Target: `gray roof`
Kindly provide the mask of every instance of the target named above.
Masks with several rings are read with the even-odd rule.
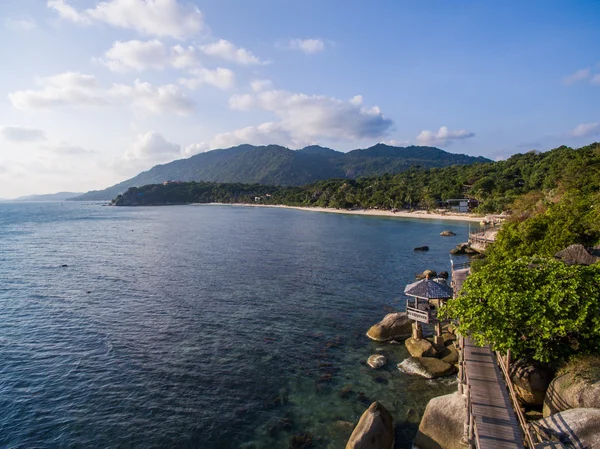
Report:
[[[426,299],[438,299],[453,298],[453,289],[441,280],[424,279],[407,285],[404,291],[405,295]]]

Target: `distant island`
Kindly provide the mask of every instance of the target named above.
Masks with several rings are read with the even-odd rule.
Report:
[[[101,191],[92,191],[77,197],[75,200],[110,200],[132,187],[139,187],[151,184],[161,184],[167,180],[207,182],[255,184],[281,186],[301,186],[332,178],[349,179],[400,173],[412,167],[428,168],[445,167],[458,164],[488,163],[490,159],[450,153],[433,147],[421,146],[397,147],[382,144],[378,144],[366,149],[358,149],[346,153],[318,146],[309,146],[299,150],[293,150],[277,145],[260,146],[246,145],[210,151],[187,158],[156,166],[132,178]]]
[[[582,177],[593,167],[598,155],[598,144],[594,144],[574,150],[565,146],[543,153],[533,151],[523,154],[517,154],[504,161],[478,163],[467,165],[456,165],[440,168],[418,168],[413,166],[397,174],[386,174],[355,179],[336,179],[322,180],[303,186],[283,186],[254,183],[228,183],[171,181],[130,188],[112,200],[112,204],[120,206],[160,205],[202,203],[228,203],[259,204],[348,209],[352,208],[390,210],[398,209],[433,209],[451,200],[465,199],[478,213],[498,213],[511,208],[517,201],[527,201],[559,187],[566,188],[575,183],[586,183]]]
[[[35,202],[38,201],[63,201],[75,198],[83,194],[79,192],[57,192],[59,193],[22,196],[12,200],[3,200],[6,201]]]

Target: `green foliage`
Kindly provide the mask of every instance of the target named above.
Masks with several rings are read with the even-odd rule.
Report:
[[[186,202],[206,202],[206,198],[218,198],[218,202],[254,202],[254,196],[272,195],[269,199],[263,198],[261,203],[341,208],[408,209],[416,208],[431,209],[448,199],[469,196],[480,200],[479,211],[483,213],[498,212],[510,208],[516,199],[526,198],[520,208],[532,201],[540,202],[545,209],[554,201],[548,194],[570,189],[579,192],[595,192],[600,188],[600,147],[596,144],[576,150],[561,147],[546,153],[528,153],[513,156],[505,161],[427,169],[410,166],[400,173],[350,179],[338,178],[318,181],[299,187],[265,186],[265,179],[277,184],[282,178],[272,178],[266,160],[261,162],[261,167],[249,167],[250,161],[235,166],[239,176],[248,179],[249,173],[263,173],[250,184],[232,182],[225,184],[196,182],[191,190],[183,184],[169,184],[163,191],[144,198],[143,203],[150,204],[150,198],[158,198],[158,204]],[[558,216],[565,218],[570,214],[580,219],[587,205],[574,202],[539,222],[528,222],[512,238],[522,240],[526,244],[552,229]],[[363,161],[358,167],[364,167],[365,158],[370,158],[371,162],[386,160],[390,169],[400,169],[389,162],[391,155],[400,149],[377,145],[369,149],[350,152],[347,160]],[[340,153],[318,147],[308,147],[306,153],[303,149],[293,157],[341,158]],[[403,149],[404,161],[413,160],[418,150],[429,156],[440,158],[443,151],[426,147],[410,147]],[[304,179],[293,163],[284,170],[286,179],[296,179],[300,184]],[[279,147],[265,147],[264,153],[281,162]],[[574,220],[567,228],[577,233],[577,228],[587,227],[590,220],[586,218],[586,224],[578,225]],[[557,232],[546,240],[554,239],[559,229],[565,228],[562,224],[554,226]],[[558,242],[562,243],[570,239],[572,235],[564,234]],[[240,157],[252,159],[249,151],[243,150]],[[216,190],[210,195],[205,189]],[[328,175],[324,168],[320,175]],[[234,176],[225,181],[235,181]],[[170,193],[178,197],[169,198]],[[171,164],[187,162],[177,161]],[[536,254],[532,251],[525,254]]]
[[[395,147],[379,144],[370,148],[351,151],[344,153],[313,145],[300,150],[293,150],[277,145],[260,146],[244,145],[227,149],[206,152],[184,159],[157,166],[130,179],[102,191],[89,192],[76,199],[83,200],[104,200],[113,198],[131,187],[162,183],[167,180],[184,181],[257,184],[281,186],[298,186],[310,184],[320,180],[335,178],[353,179],[365,176],[378,176],[387,173],[399,173],[417,165],[424,168],[435,167],[444,167],[456,164],[469,164],[490,161],[486,158],[449,153],[436,148],[416,146],[404,147]]]
[[[582,353],[595,353],[600,346],[600,264],[589,266],[570,266],[555,260],[536,257],[526,257],[488,264],[467,278],[463,287],[463,294],[447,304],[442,313],[458,321],[458,332],[469,335],[480,344],[491,344],[493,349],[505,352],[510,349],[516,357],[527,357],[542,362],[559,363],[575,351]]]

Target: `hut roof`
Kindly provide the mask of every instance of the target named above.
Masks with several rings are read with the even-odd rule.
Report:
[[[405,295],[426,299],[442,299],[451,298],[453,295],[453,291],[451,287],[446,284],[444,280],[440,279],[433,280],[431,279],[424,279],[407,285],[404,291]]]

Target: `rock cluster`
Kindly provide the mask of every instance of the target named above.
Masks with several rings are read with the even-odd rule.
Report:
[[[453,232],[449,230],[445,230],[440,233],[440,236],[455,236],[457,235]]]

